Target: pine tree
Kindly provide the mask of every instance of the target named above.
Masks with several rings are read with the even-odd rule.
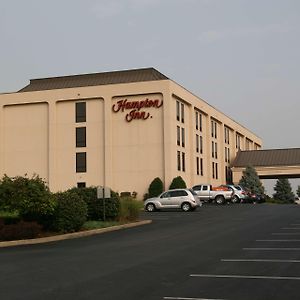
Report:
[[[274,188],[274,190],[277,192],[273,194],[273,197],[277,200],[283,201],[286,202],[294,202],[294,197],[295,197],[290,184],[289,180],[286,178],[282,178],[278,179]]]
[[[300,198],[300,184],[297,189],[296,193]]]
[[[182,177],[181,176],[175,177],[172,181],[171,185],[170,185],[169,189],[185,188],[186,188],[186,184]]]
[[[156,197],[162,193],[163,191],[163,183],[161,179],[157,177],[151,182],[151,183],[148,190],[148,194],[150,198],[155,197]]]
[[[256,194],[263,194],[264,192],[264,188],[261,182],[255,169],[251,166],[247,166],[245,170],[243,172],[242,178],[240,179],[239,184],[240,185],[245,189],[250,192]]]

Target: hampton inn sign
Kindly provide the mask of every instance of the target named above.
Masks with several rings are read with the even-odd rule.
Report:
[[[155,100],[153,100],[146,98],[145,100],[137,101],[128,101],[127,99],[121,100],[116,103],[112,107],[113,112],[117,113],[121,111],[122,112],[126,111],[124,110],[128,110],[130,111],[126,114],[125,119],[127,122],[131,122],[133,120],[142,119],[140,120],[145,120],[149,118],[152,118],[152,115],[148,112],[147,112],[142,109],[154,107],[155,108],[160,108],[163,104],[163,100],[153,99]]]

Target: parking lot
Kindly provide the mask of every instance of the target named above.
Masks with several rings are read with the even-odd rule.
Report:
[[[237,300],[298,300],[300,293],[300,206],[294,205],[239,204],[222,206],[208,205],[193,212],[170,211],[142,213],[142,219],[153,219],[152,224],[74,240],[69,240],[48,244],[0,249],[0,299],[91,299],[112,300],[116,299],[129,300],[161,300],[165,299],[192,300],[210,299]]]
[[[194,264],[185,275],[186,277],[182,282],[173,286],[168,293],[166,292],[162,299],[180,299],[184,300],[219,299],[229,300],[242,299],[300,299],[300,209],[295,206],[286,207],[282,206],[256,205],[238,205],[221,207],[209,206],[203,207],[203,211],[199,210],[195,214],[203,214],[203,218],[200,222],[202,226],[201,230],[217,230],[210,239],[207,235],[208,242],[194,242],[200,246],[193,247],[199,256]],[[190,217],[178,212],[174,214],[170,211],[152,214],[153,219],[161,222],[182,221]],[[201,241],[202,234],[198,234]]]

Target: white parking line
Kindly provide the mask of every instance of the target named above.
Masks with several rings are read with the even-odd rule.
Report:
[[[166,299],[175,300],[173,299],[178,300],[226,300],[224,299],[213,299],[209,298],[211,299],[205,298],[195,298],[179,297],[165,297],[162,299]]]
[[[290,224],[290,226],[300,226],[300,224]]]
[[[298,239],[289,239],[285,240],[281,239],[282,240],[255,240],[258,242],[300,242],[300,240]]]
[[[283,230],[300,230],[300,227],[282,227],[284,228],[280,228]]]
[[[221,261],[226,262],[266,262],[283,263],[300,263],[300,260],[289,260],[271,259],[221,259]]]
[[[272,233],[272,235],[300,235],[300,233]]]
[[[227,278],[246,279],[262,279],[281,280],[300,280],[300,277],[287,277],[269,276],[253,276],[231,275],[222,275],[204,274],[191,274],[190,277],[196,277],[215,278]]]
[[[257,251],[262,250],[262,251],[266,250],[271,250],[286,251],[299,251],[300,249],[300,248],[243,248],[243,250],[259,250]]]

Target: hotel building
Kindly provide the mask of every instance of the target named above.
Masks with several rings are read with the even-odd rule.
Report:
[[[118,192],[137,192],[140,200],[147,191],[152,179],[160,176],[167,190],[173,178],[180,175],[189,186],[202,183],[217,185],[231,181],[230,165],[238,150],[260,150],[262,143],[261,139],[247,129],[153,68],[140,69],[29,80],[30,84],[15,93],[0,94],[0,177],[5,173],[9,176],[37,174],[47,182],[51,191],[62,191],[75,186],[107,186]]]

